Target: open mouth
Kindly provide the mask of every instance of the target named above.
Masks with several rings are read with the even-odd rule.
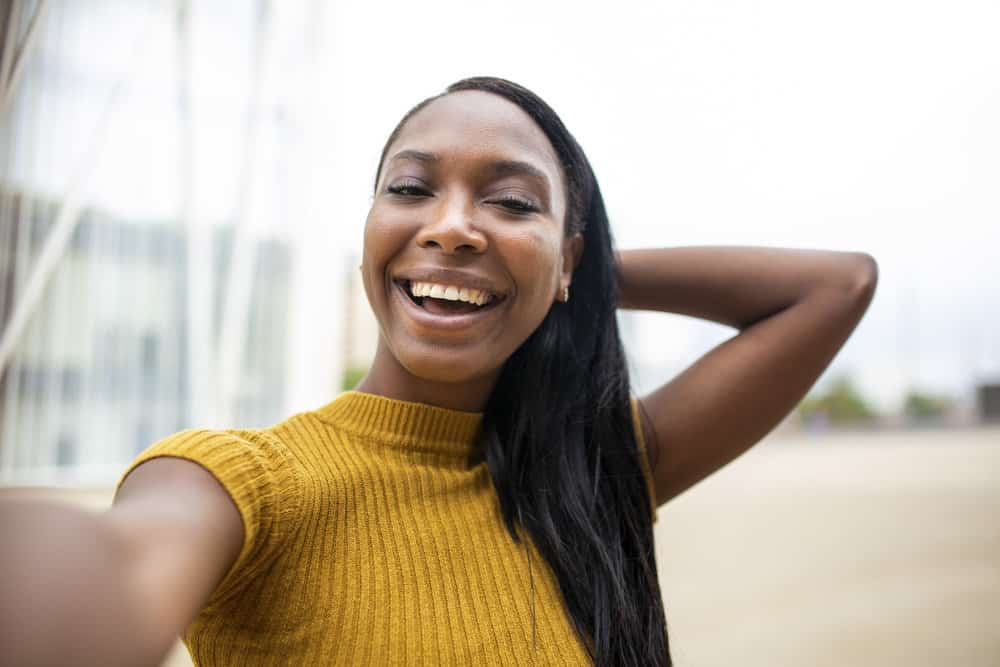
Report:
[[[486,311],[495,307],[505,299],[505,295],[493,293],[489,291],[439,283],[400,280],[395,282],[414,304],[432,314],[444,316],[464,315]]]

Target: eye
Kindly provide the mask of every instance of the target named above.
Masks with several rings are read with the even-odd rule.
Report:
[[[538,206],[532,201],[523,197],[511,194],[506,194],[491,200],[489,203],[497,204],[511,212],[519,214],[526,214],[540,211]]]
[[[406,197],[416,197],[429,196],[430,192],[421,182],[415,179],[400,179],[389,184],[386,189],[389,193]]]

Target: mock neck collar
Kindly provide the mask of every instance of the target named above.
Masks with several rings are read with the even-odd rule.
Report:
[[[394,399],[379,395],[351,390],[343,393],[332,401],[314,412],[323,421],[358,436],[375,439],[385,444],[457,455],[467,455],[472,453],[482,420],[482,413],[453,410],[425,404]]]

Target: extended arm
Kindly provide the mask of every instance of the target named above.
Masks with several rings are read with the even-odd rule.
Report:
[[[207,471],[188,461],[158,457],[139,466],[126,479],[111,510],[98,514],[67,505],[35,499],[0,496],[0,641],[0,665],[158,665],[185,626],[190,622],[237,556],[242,543],[243,527],[241,517],[226,492]]]
[[[794,408],[844,344],[870,304],[877,281],[877,266],[872,257],[864,253],[748,247],[682,247],[623,251],[618,254],[621,307],[683,314],[726,324],[739,330],[739,334],[718,345],[673,379],[640,400],[658,501],[661,505],[738,456],[762,438]]]

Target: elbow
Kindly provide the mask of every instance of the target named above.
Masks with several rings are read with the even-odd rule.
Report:
[[[879,274],[878,265],[874,257],[867,253],[857,253],[856,257],[858,266],[854,282],[854,290],[862,296],[866,301],[870,301],[874,295],[877,286]]]
[[[866,307],[873,298],[877,287],[879,270],[877,262],[870,254],[861,252],[848,253],[848,265],[845,278],[844,291],[854,300]]]
[[[850,317],[858,319],[866,312],[872,301],[876,290],[878,279],[878,266],[876,261],[870,254],[859,252],[838,252],[835,263],[826,269],[824,282],[810,294],[827,302],[830,307],[840,312],[848,313]]]

